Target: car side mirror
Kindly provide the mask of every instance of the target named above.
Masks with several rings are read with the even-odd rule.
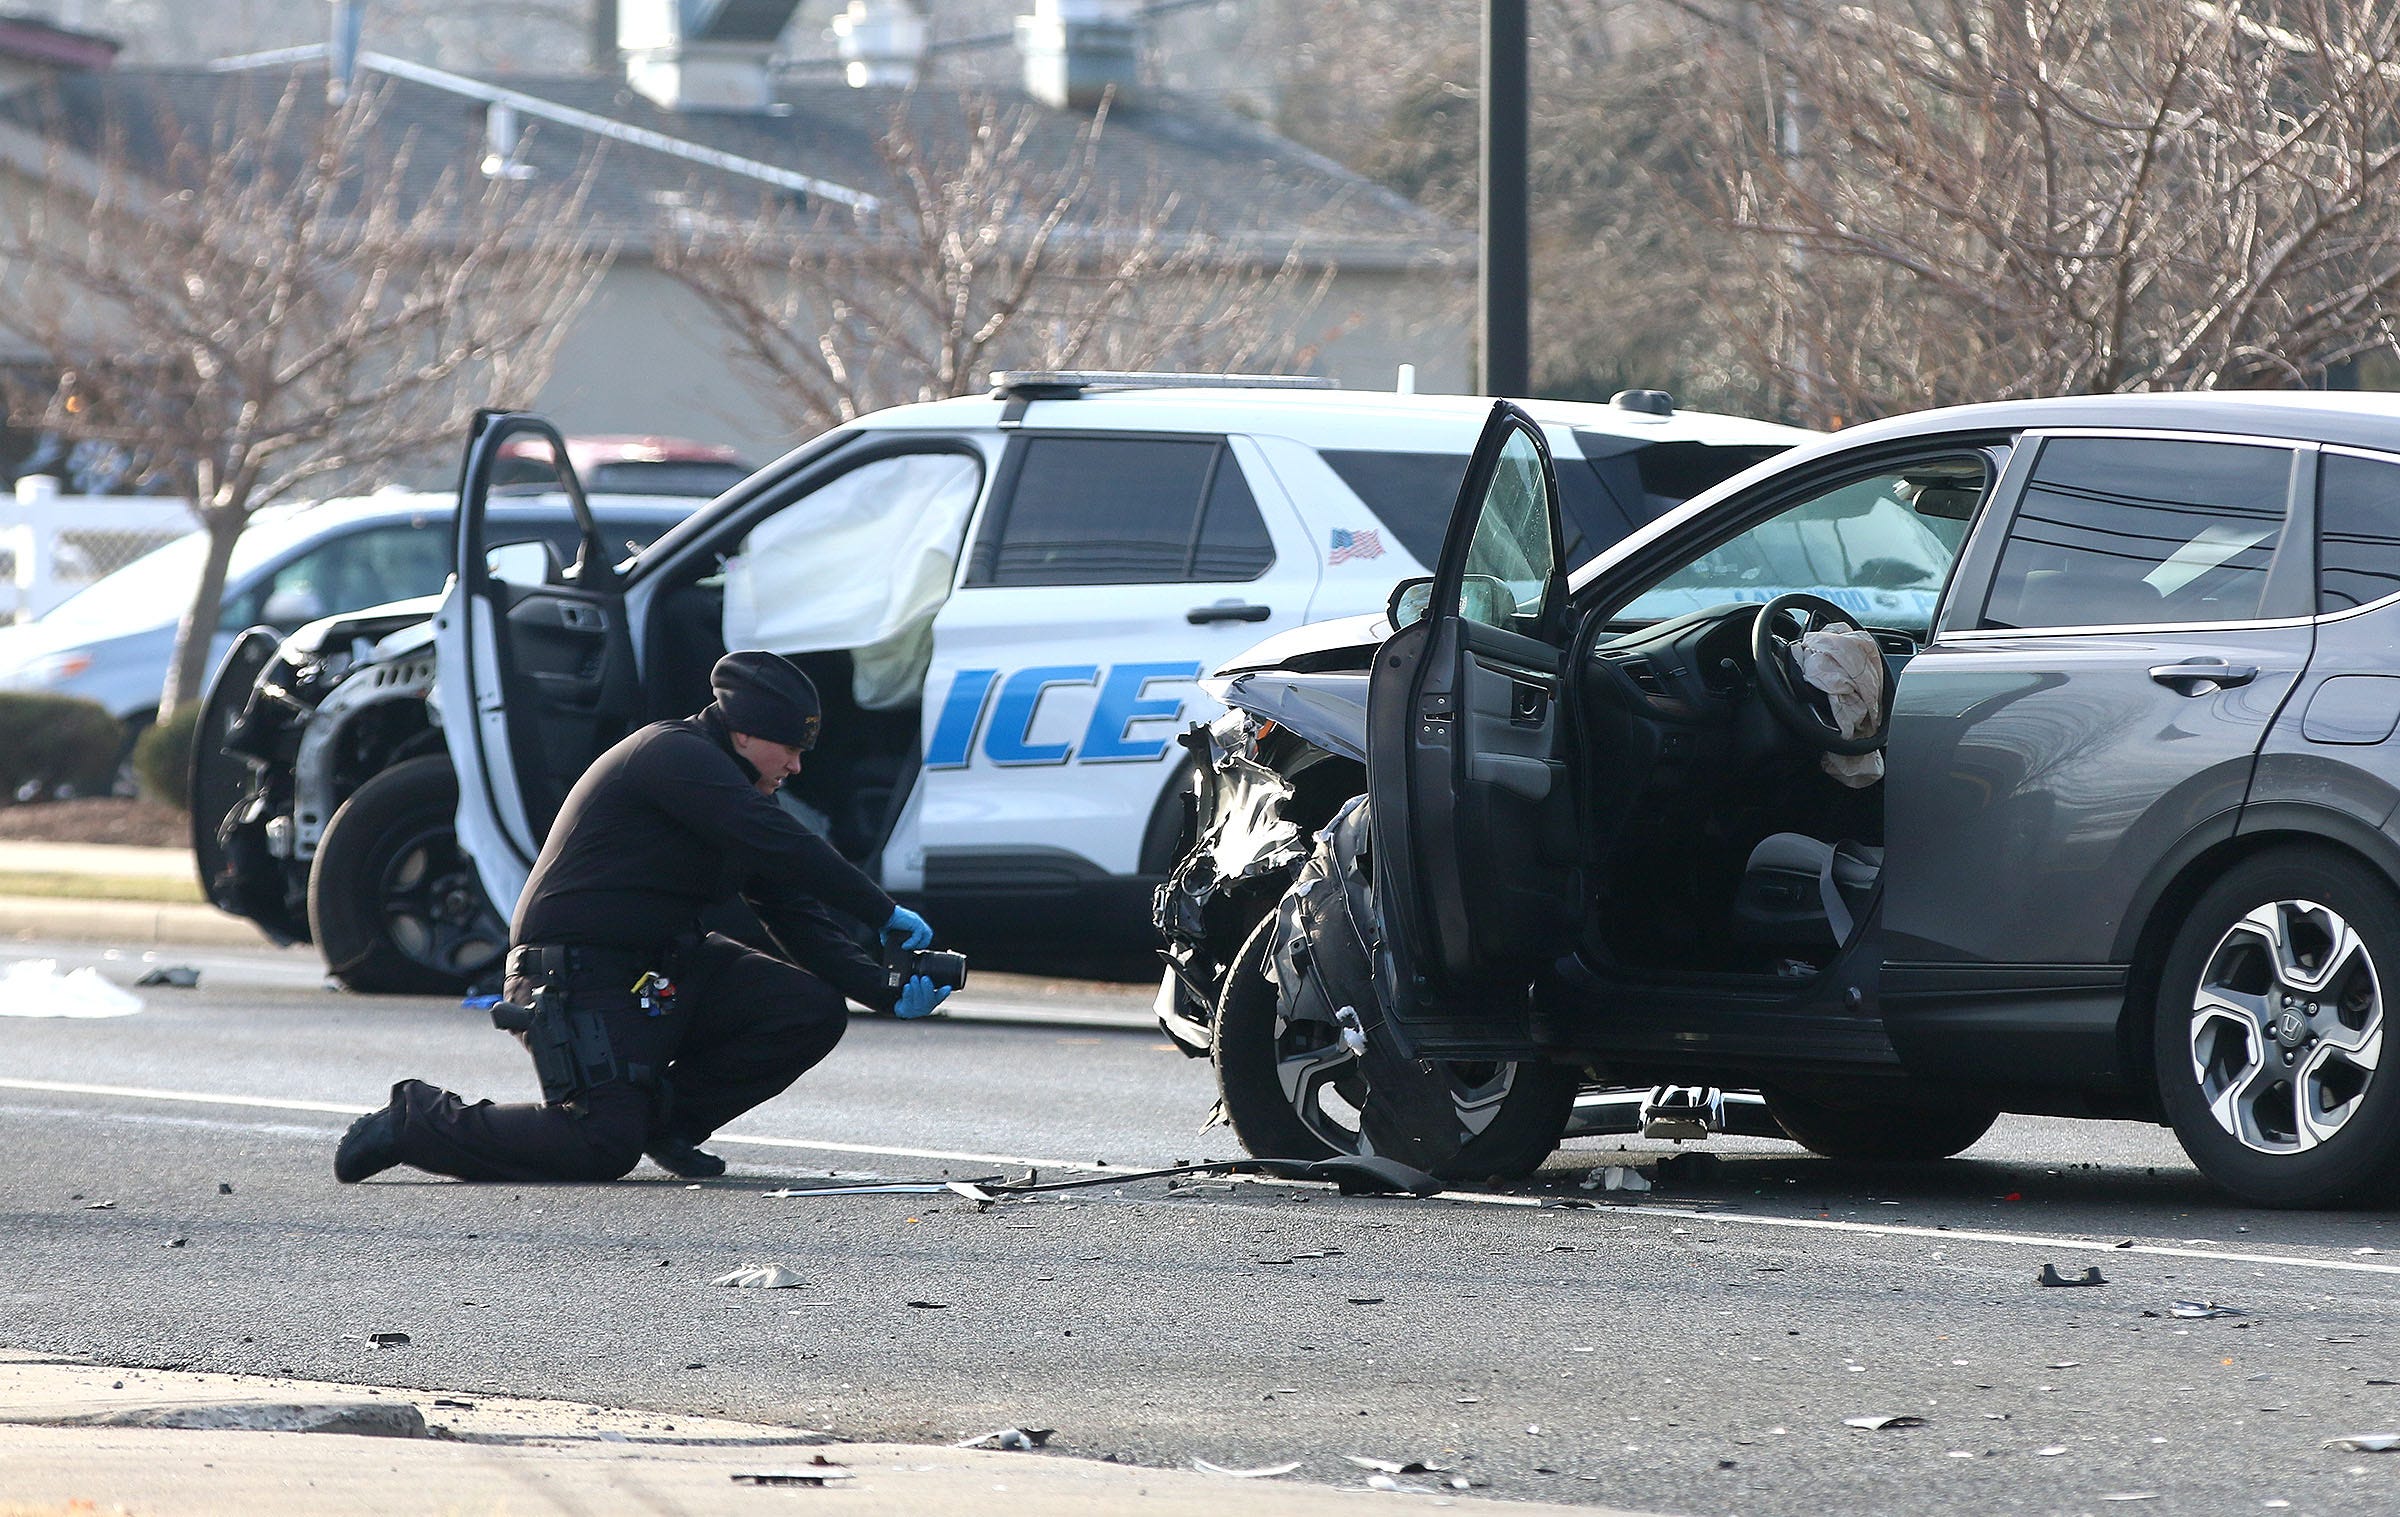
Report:
[[[1394,632],[1423,619],[1430,605],[1433,581],[1430,576],[1406,579],[1395,585],[1387,600],[1387,619]]]
[[[563,566],[555,546],[545,538],[498,545],[486,551],[485,558],[487,572],[496,580],[522,587],[534,587],[558,583],[563,579]]]

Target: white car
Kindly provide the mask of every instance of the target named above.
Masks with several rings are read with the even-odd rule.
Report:
[[[334,972],[358,989],[444,989],[476,978],[505,944],[498,903],[513,903],[567,790],[591,760],[633,726],[705,706],[709,666],[728,648],[764,647],[794,658],[826,699],[825,737],[784,798],[894,894],[920,904],[948,939],[984,952],[1147,950],[1149,897],[1175,856],[1190,761],[1176,737],[1218,710],[1198,680],[1267,634],[1380,608],[1395,581],[1427,572],[1488,401],[1159,376],[1001,375],[992,394],[880,411],[820,437],[739,485],[619,568],[589,549],[572,572],[532,544],[515,550],[487,525],[486,494],[511,439],[557,437],[539,417],[484,415],[469,445],[455,578],[426,631],[420,606],[315,625],[274,653],[261,638],[212,694],[201,757],[201,872],[214,900],[285,937],[315,936]],[[1579,558],[1808,433],[1678,409],[1651,391],[1610,405],[1531,403],[1559,458]],[[249,762],[246,776],[212,755],[220,737]]]

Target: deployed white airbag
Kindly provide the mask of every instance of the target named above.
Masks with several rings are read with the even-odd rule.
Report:
[[[1886,668],[1880,647],[1871,635],[1857,630],[1824,630],[1805,633],[1793,645],[1800,672],[1810,685],[1825,694],[1842,736],[1856,737],[1873,731],[1881,719]],[[1880,751],[1861,755],[1823,754],[1824,771],[1848,787],[1863,788],[1882,778],[1885,765]]]
[[[853,696],[863,709],[888,709],[916,702],[931,655],[933,618],[951,591],[965,528],[982,481],[979,461],[958,453],[922,453],[874,460],[851,470],[757,525],[726,564],[722,636],[727,649],[762,648],[785,654],[847,649],[854,655]]]

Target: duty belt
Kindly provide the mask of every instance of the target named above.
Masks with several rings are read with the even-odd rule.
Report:
[[[523,986],[526,1004],[502,1000],[491,1009],[494,1026],[520,1034],[533,1058],[546,1102],[575,1106],[593,1087],[617,1080],[659,1094],[660,1081],[653,1067],[619,1060],[609,1031],[608,1013],[633,1009],[655,1017],[673,1013],[675,990],[661,966],[672,961],[683,940],[660,948],[634,950],[580,945],[526,944],[510,949],[505,967],[511,987]]]

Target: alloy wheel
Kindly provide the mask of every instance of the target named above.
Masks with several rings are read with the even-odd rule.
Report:
[[[1290,1014],[1279,1008],[1275,1023],[1276,1076],[1293,1113],[1312,1134],[1339,1153],[1359,1153],[1365,1149],[1360,1120],[1369,1089],[1360,1056],[1365,1038],[1354,1011],[1343,1006],[1334,1021]],[[1437,1061],[1433,1067],[1446,1084],[1461,1146],[1485,1133],[1505,1108],[1520,1067],[1516,1062]]]
[[[2273,1156],[2307,1151],[2331,1139],[2357,1111],[2379,1065],[2384,1022],[2379,973],[2365,943],[2341,914],[2310,900],[2280,900],[2252,909],[2226,931],[2204,964],[2193,999],[2189,1032],[2190,1068],[2209,1113],[2219,1126],[2250,1150]]]

